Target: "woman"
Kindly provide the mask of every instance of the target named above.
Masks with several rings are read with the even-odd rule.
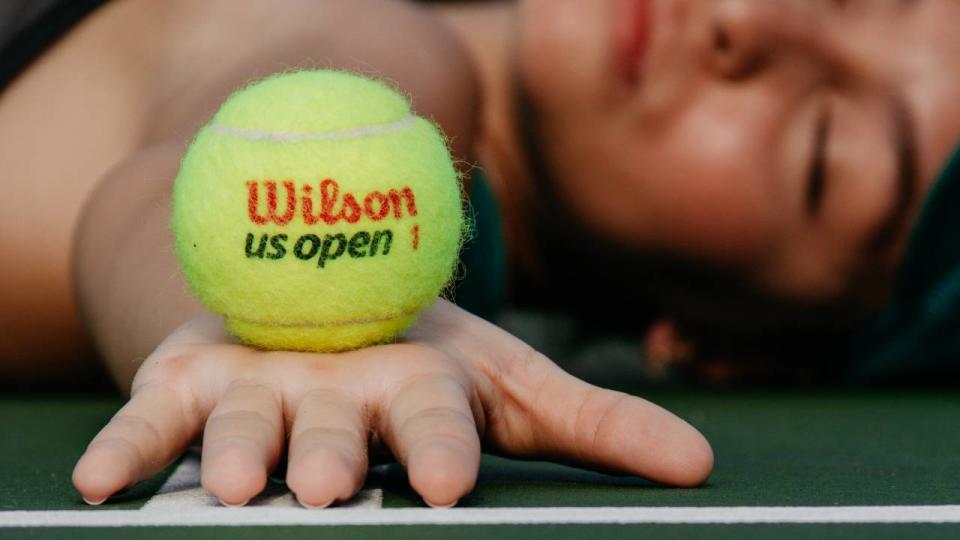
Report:
[[[565,374],[522,342],[445,300],[431,307],[401,343],[338,355],[262,352],[240,346],[187,294],[177,273],[168,229],[170,185],[187,142],[234,87],[274,71],[299,67],[339,67],[387,77],[413,96],[415,109],[442,125],[458,158],[480,160],[498,205],[511,283],[522,285],[562,273],[557,261],[573,268],[608,273],[609,252],[674,268],[674,261],[704,264],[762,307],[775,297],[797,321],[824,306],[844,305],[846,322],[883,304],[923,197],[960,136],[960,109],[955,102],[960,63],[959,5],[949,0],[897,2],[540,0],[433,9],[380,0],[345,2],[207,2],[127,0],[98,7],[17,78],[0,100],[0,143],[11,168],[5,178],[4,240],[20,264],[2,271],[12,299],[3,316],[20,324],[3,344],[21,375],[43,365],[37,358],[77,358],[94,343],[121,389],[131,387],[131,400],[95,438],[75,468],[74,485],[93,504],[161,469],[203,430],[203,486],[227,504],[243,504],[261,490],[289,440],[287,482],[304,506],[323,506],[351,497],[365,478],[368,447],[386,446],[408,470],[411,484],[431,506],[453,506],[475,483],[481,445],[510,455],[548,458],[621,471],[673,485],[699,485],[713,468],[710,446],[691,426],[647,401],[587,385]],[[741,320],[762,323],[751,306]],[[478,201],[486,183],[470,186]]]

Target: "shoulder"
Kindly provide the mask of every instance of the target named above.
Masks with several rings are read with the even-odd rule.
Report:
[[[198,9],[193,1],[185,3],[170,39],[175,45],[166,65],[175,66],[167,79],[171,88],[161,100],[168,110],[155,112],[172,129],[158,136],[184,133],[185,129],[210,116],[229,93],[246,83],[280,70],[308,68],[330,68],[345,69],[386,80],[411,97],[415,112],[436,122],[448,137],[454,154],[460,159],[469,159],[479,112],[479,85],[475,69],[466,49],[451,29],[428,6],[400,0],[277,0],[261,3],[244,3],[241,11],[233,1],[212,0]]]
[[[468,159],[480,116],[480,97],[478,76],[468,51],[452,29],[428,6],[393,0],[363,0],[351,3],[363,32],[370,41],[368,45],[356,44],[356,48],[369,55],[368,65],[377,73],[392,81],[412,98],[414,109],[421,115],[432,119],[439,124],[449,139],[454,154],[461,159]],[[361,72],[365,71],[362,63],[355,66]],[[372,12],[380,11],[376,17],[369,17]]]

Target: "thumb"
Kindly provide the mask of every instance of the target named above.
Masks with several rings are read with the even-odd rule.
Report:
[[[552,458],[601,469],[614,470],[677,486],[694,486],[703,483],[712,472],[713,454],[709,444],[698,431],[678,417],[651,402],[626,394],[596,387],[567,374],[546,357],[507,332],[444,301],[439,301],[425,313],[409,336],[444,351],[452,358],[463,358],[476,376],[475,383],[488,415],[486,439],[504,453],[535,458]]]
[[[539,385],[539,391],[527,395],[535,396],[534,400],[527,404],[534,452],[595,468],[613,470],[640,476],[666,484],[680,486],[696,486],[706,481],[713,469],[713,454],[710,445],[698,431],[674,414],[646,400],[620,392],[600,388],[576,379],[551,363],[544,368],[548,374]]]

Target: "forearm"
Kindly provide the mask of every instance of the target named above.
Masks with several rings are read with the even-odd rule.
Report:
[[[121,390],[128,392],[133,377],[142,362],[165,336],[185,320],[203,311],[203,307],[191,296],[178,270],[170,227],[170,194],[183,148],[181,142],[149,148],[135,155],[106,175],[86,203],[74,242],[73,270],[81,311],[107,367]]]

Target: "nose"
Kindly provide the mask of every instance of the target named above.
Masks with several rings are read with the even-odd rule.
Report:
[[[734,80],[746,78],[763,69],[776,59],[790,51],[809,50],[809,45],[814,32],[812,27],[814,23],[809,10],[804,5],[812,0],[793,2],[778,0],[717,0],[712,2],[705,50],[707,67],[721,77]]]

